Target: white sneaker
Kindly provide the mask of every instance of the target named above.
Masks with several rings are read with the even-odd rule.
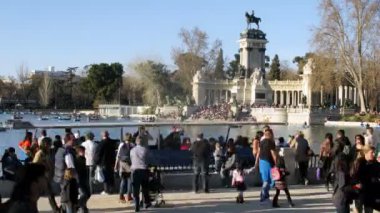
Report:
[[[108,195],[110,194],[104,191],[103,191],[99,194],[104,195]]]
[[[309,180],[306,179],[305,182],[305,186],[309,185]]]

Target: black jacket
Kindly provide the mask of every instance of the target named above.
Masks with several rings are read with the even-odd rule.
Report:
[[[113,169],[116,158],[117,145],[116,141],[109,138],[106,138],[101,141],[97,147],[96,151],[95,152],[94,160],[95,164],[104,167],[111,168]]]
[[[203,140],[198,140],[194,142],[191,147],[191,152],[192,150],[194,160],[201,161],[208,161],[210,157],[211,149],[210,145],[205,141]]]
[[[362,166],[361,167],[359,173],[359,180],[362,185],[362,188],[360,193],[363,195],[364,204],[369,206],[377,210],[380,210],[380,163],[376,161],[371,161],[373,162],[367,162]]]

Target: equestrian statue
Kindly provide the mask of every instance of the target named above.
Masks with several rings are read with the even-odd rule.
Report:
[[[247,11],[245,14],[246,19],[247,23],[247,28],[250,29],[251,25],[251,23],[255,23],[257,25],[257,29],[259,29],[259,22],[261,22],[261,18],[257,17],[255,17],[254,12],[254,10],[252,10],[252,14],[250,15]]]

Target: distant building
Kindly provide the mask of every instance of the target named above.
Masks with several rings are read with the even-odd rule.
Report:
[[[46,69],[48,70],[32,70],[31,72],[31,76],[36,76],[43,77],[46,73],[51,79],[56,80],[67,80],[69,79],[71,74],[70,71],[56,71],[54,66],[50,66]],[[76,75],[73,72],[74,76],[73,80],[76,81],[80,78],[80,77]]]
[[[1,76],[0,75],[0,80],[4,83],[12,83],[12,81],[9,77]]]

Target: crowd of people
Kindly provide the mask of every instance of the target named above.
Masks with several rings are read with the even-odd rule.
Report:
[[[115,194],[115,171],[119,176],[121,181],[118,188],[119,202],[124,203],[130,202],[134,203],[135,211],[140,211],[142,202],[148,209],[151,205],[148,189],[149,165],[153,164],[147,141],[152,138],[142,125],[135,134],[126,133],[121,143],[111,138],[107,131],[102,132],[100,142],[94,142],[94,133],[88,132],[81,138],[79,132],[74,133],[67,129],[63,138],[57,135],[53,140],[47,134],[46,130],[42,130],[38,138],[30,132],[26,132],[24,140],[19,143],[19,147],[29,156],[23,166],[17,158],[14,147],[8,148],[2,158],[4,178],[11,180],[16,183],[10,199],[5,203],[0,205],[0,212],[38,212],[37,203],[39,196],[43,194],[47,195],[53,212],[89,212],[87,203],[94,191],[94,184],[103,183],[103,195]],[[274,132],[269,126],[265,126],[262,131],[257,131],[251,142],[245,137],[238,136],[235,140],[231,138],[226,141],[222,138],[206,140],[201,133],[197,135],[196,140],[192,143],[190,138],[185,137],[177,150],[192,152],[194,177],[193,182],[193,190],[196,194],[201,190],[206,193],[210,193],[209,180],[209,163],[215,163],[215,173],[220,175],[221,187],[234,187],[238,192],[236,199],[236,203],[244,203],[244,192],[247,188],[246,181],[249,173],[257,172],[261,175],[262,187],[260,195],[260,203],[269,203],[274,207],[279,207],[278,198],[281,191],[285,192],[290,207],[295,206],[287,182],[287,176],[291,173],[286,168],[284,148],[288,147],[295,150],[295,161],[298,165],[300,183],[308,185],[308,168],[310,158],[314,154],[302,132],[290,136],[287,142],[282,136],[275,142]],[[380,160],[379,156],[380,144],[371,127],[368,127],[365,135],[357,134],[353,145],[342,129],[336,132],[335,141],[332,133],[327,133],[321,145],[319,166],[321,170],[320,176],[324,179],[327,191],[332,187],[333,202],[338,212],[350,212],[350,204],[354,201],[357,212],[371,212],[375,209],[380,210]],[[238,155],[238,151],[249,147],[255,163],[249,163]],[[55,184],[60,186],[60,206],[56,202],[53,190]],[[275,195],[270,202],[269,190],[275,188]],[[140,199],[140,190],[143,196],[141,203]]]
[[[196,112],[193,114],[192,114],[190,118],[194,120],[204,119],[205,120],[227,120],[230,116],[231,118],[231,105],[228,103],[220,103],[222,104],[218,104],[209,106],[200,107],[200,109]]]
[[[134,201],[136,211],[140,211],[140,188],[143,193],[145,208],[149,208],[151,204],[147,193],[148,165],[149,160],[148,143],[150,136],[144,127],[140,127],[138,132],[125,134],[124,141],[120,142],[110,138],[108,131],[103,131],[100,142],[95,142],[93,133],[89,132],[83,137],[79,137],[79,133],[72,133],[71,129],[67,129],[62,141],[61,136],[56,136],[54,141],[46,135],[46,130],[42,130],[38,139],[30,132],[26,132],[25,139],[19,143],[19,147],[28,155],[23,166],[17,157],[13,147],[8,148],[2,158],[4,178],[15,182],[14,190],[9,200],[5,203],[0,205],[0,212],[38,212],[37,203],[39,196],[43,194],[47,195],[53,212],[89,212],[87,202],[94,192],[94,185],[100,182],[104,183],[102,194],[106,195],[114,193],[115,178],[113,173],[118,173],[121,180],[119,190],[119,202],[124,203],[128,201]],[[60,186],[60,204],[58,207],[53,190],[54,183]],[[26,194],[21,194],[24,189]]]
[[[373,133],[373,128],[369,127],[365,135],[359,134],[355,136],[355,143],[351,144],[349,139],[345,135],[344,129],[337,131],[335,141],[331,133],[327,133],[323,142],[321,143],[319,168],[324,179],[327,191],[332,184],[333,202],[338,212],[350,212],[350,204],[354,203],[356,212],[372,212],[380,209],[380,144]],[[302,132],[290,137],[287,143],[281,136],[276,145],[273,130],[267,126],[263,130],[257,132],[251,143],[252,153],[256,161],[253,167],[247,168],[235,152],[238,146],[231,138],[226,144],[217,142],[213,152],[216,172],[220,174],[222,185],[226,187],[235,187],[238,192],[236,203],[244,203],[243,193],[247,188],[245,182],[245,175],[253,171],[259,172],[262,180],[262,189],[260,195],[260,203],[269,202],[269,190],[274,187],[276,191],[271,203],[273,207],[279,207],[278,197],[282,189],[285,193],[290,207],[294,206],[285,177],[291,173],[285,167],[284,148],[289,147],[295,150],[295,161],[298,165],[300,183],[309,185],[308,170],[310,157],[315,155],[304,136]],[[208,175],[209,157],[212,147],[208,141],[200,133],[190,149],[193,153],[194,178],[193,187],[194,192],[197,193],[200,187],[199,179],[202,175],[202,186],[205,193],[209,193]]]

